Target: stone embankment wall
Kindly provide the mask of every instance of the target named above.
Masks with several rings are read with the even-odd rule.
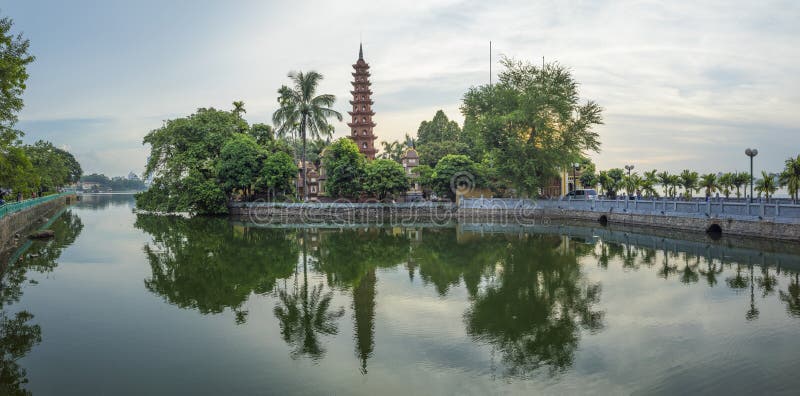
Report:
[[[619,224],[630,225],[644,228],[669,229],[703,233],[708,232],[715,232],[727,235],[794,241],[800,241],[800,224],[796,223],[776,222],[768,220],[710,217],[702,218],[696,217],[661,215],[651,215],[634,213],[600,212],[552,208],[520,209],[467,209],[461,208],[458,212],[459,223],[473,223],[478,222],[532,224],[539,224],[562,220],[575,220],[603,224]]]
[[[61,208],[75,202],[78,198],[74,195],[66,195],[22,210],[18,212],[8,214],[0,219],[0,254],[8,250],[13,248],[27,237],[27,233],[35,229],[42,223],[41,218],[48,218],[57,212]],[[19,238],[15,237],[19,234]]]
[[[477,224],[481,223],[526,225],[547,224],[554,221],[571,220],[604,224],[609,223],[629,225],[649,229],[677,230],[702,233],[709,232],[740,236],[791,241],[800,241],[800,223],[792,219],[766,218],[738,216],[654,212],[636,213],[617,211],[597,211],[529,204],[515,204],[472,206],[457,206],[446,203],[394,204],[373,204],[321,203],[303,204],[235,203],[229,207],[231,215],[241,221],[262,224],[365,224],[369,223],[391,225],[417,224],[421,223],[438,224],[456,223],[461,224]]]

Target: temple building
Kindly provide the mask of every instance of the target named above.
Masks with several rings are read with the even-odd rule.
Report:
[[[361,153],[371,160],[375,158],[376,151],[374,144],[376,137],[373,132],[376,125],[372,119],[375,114],[372,110],[373,101],[371,99],[369,64],[364,61],[363,54],[363,49],[360,44],[359,51],[359,57],[357,61],[353,66],[355,72],[351,74],[354,77],[352,94],[354,99],[349,102],[352,106],[352,111],[348,112],[351,116],[352,120],[347,124],[351,129],[351,135],[349,136],[358,146]]]

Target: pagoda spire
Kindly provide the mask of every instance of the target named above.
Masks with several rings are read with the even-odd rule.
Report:
[[[359,151],[369,159],[375,159],[376,150],[374,143],[377,137],[374,134],[374,128],[376,125],[372,117],[376,114],[372,109],[373,102],[371,99],[369,64],[363,59],[363,46],[360,42],[359,49],[359,58],[353,66],[354,70],[352,74],[353,78],[352,84],[354,89],[350,92],[353,96],[350,102],[352,106],[352,111],[348,112],[351,117],[351,122],[347,123],[351,129],[351,133],[349,137],[358,145]]]

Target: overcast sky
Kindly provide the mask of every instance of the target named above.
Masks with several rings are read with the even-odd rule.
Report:
[[[18,127],[26,132],[26,142],[44,138],[72,151],[87,171],[118,175],[141,172],[148,150],[141,138],[164,120],[188,115],[200,107],[230,108],[233,100],[244,100],[249,122],[267,122],[276,107],[276,91],[290,70],[318,70],[326,77],[319,91],[337,95],[337,110],[348,111],[351,66],[357,58],[359,40],[363,40],[365,58],[371,64],[378,140],[398,140],[406,133],[415,133],[419,123],[441,109],[462,124],[459,103],[468,87],[489,82],[488,41],[494,42],[494,72],[501,55],[537,62],[558,60],[572,69],[583,99],[592,99],[604,107],[605,125],[599,127],[603,151],[591,156],[601,169],[634,164],[637,170],[657,168],[675,171],[688,167],[703,172],[747,169],[746,147],[758,147],[756,170],[778,171],[787,157],[800,154],[800,1],[670,1],[373,1],[280,2],[252,1],[0,1],[0,14],[14,18],[15,28],[31,40],[31,51],[35,56]],[[337,123],[337,137],[348,133],[345,123]]]

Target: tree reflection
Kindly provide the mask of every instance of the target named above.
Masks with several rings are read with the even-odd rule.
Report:
[[[455,229],[432,229],[426,231],[421,241],[414,248],[412,255],[419,268],[419,273],[424,282],[433,284],[437,292],[442,296],[446,295],[450,287],[460,284],[462,280],[470,296],[476,295],[481,278],[489,268],[493,266],[501,256],[503,250],[508,244],[506,237],[501,235],[490,235],[486,236],[470,235],[459,237]]]
[[[247,313],[240,308],[252,293],[263,294],[272,291],[277,279],[291,277],[297,263],[298,249],[293,231],[233,226],[225,219],[204,217],[186,218],[171,216],[140,215],[136,219],[135,226],[151,235],[154,241],[145,245],[144,250],[151,267],[152,276],[144,281],[147,290],[182,308],[196,309],[203,314],[222,313],[227,307],[235,312],[237,324],[246,321]]]
[[[295,287],[291,294],[285,290],[279,291],[278,295],[280,303],[274,309],[274,315],[278,318],[283,340],[292,347],[291,357],[296,358],[304,355],[310,357],[313,361],[324,357],[325,351],[319,340],[319,335],[332,335],[337,333],[336,320],[345,314],[343,308],[335,311],[331,311],[332,292],[323,293],[323,285],[314,285],[309,293],[309,284],[305,282],[299,290]]]
[[[367,373],[368,360],[374,352],[374,339],[377,277],[376,268],[396,267],[408,258],[410,241],[400,230],[372,228],[365,230],[326,231],[319,234],[319,252],[317,268],[326,274],[328,281],[335,286],[351,289],[353,297],[352,307],[353,309],[355,353],[360,363],[360,370],[363,374]]]
[[[40,325],[32,323],[34,315],[27,311],[12,313],[7,312],[7,307],[19,301],[22,295],[22,285],[27,279],[27,273],[31,270],[38,272],[51,272],[57,265],[57,261],[65,248],[73,243],[84,227],[80,218],[69,211],[65,211],[47,227],[55,231],[55,237],[49,240],[27,242],[13,254],[5,267],[4,273],[0,274],[0,395],[27,395],[32,394],[23,387],[28,382],[25,369],[18,364],[18,360],[28,354],[34,346],[42,342],[42,331]]]
[[[786,291],[779,291],[779,299],[786,304],[787,311],[791,316],[800,317],[800,273],[795,272],[793,278],[790,282]]]
[[[524,376],[545,365],[552,372],[564,370],[572,365],[582,329],[597,331],[603,328],[603,312],[594,309],[594,305],[599,301],[601,290],[599,283],[589,283],[582,273],[573,250],[559,251],[560,238],[549,236],[534,236],[521,241],[510,242],[500,254],[496,277],[487,283],[484,290],[477,294],[465,316],[467,331],[475,340],[487,342],[500,350],[509,375]]]

